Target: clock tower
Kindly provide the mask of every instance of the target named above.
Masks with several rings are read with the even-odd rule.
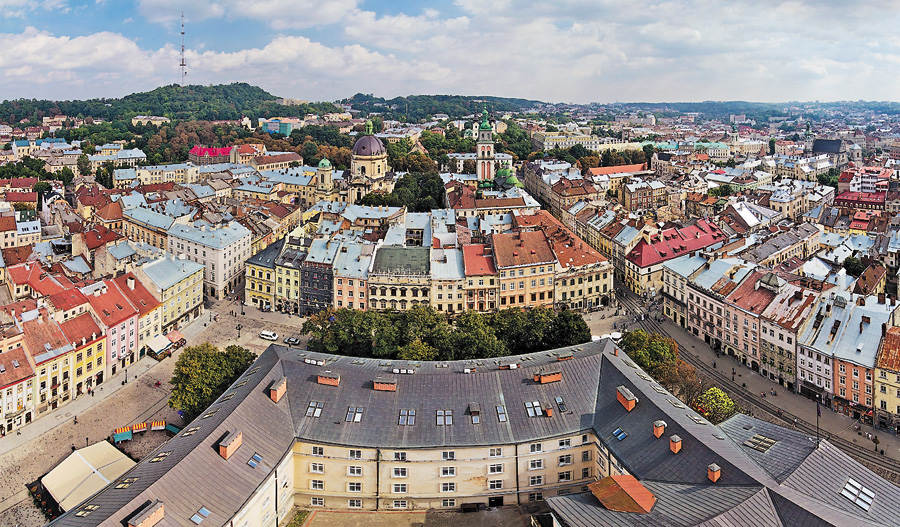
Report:
[[[478,181],[493,180],[495,175],[495,161],[493,134],[492,127],[488,119],[488,113],[486,107],[482,113],[483,118],[478,130],[476,145],[476,172]]]

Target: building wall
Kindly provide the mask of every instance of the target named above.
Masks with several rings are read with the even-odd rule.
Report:
[[[583,266],[573,266],[557,272],[555,278],[555,298],[558,306],[566,306],[572,309],[587,309],[609,304],[608,300],[613,290],[612,281],[612,266],[607,261],[595,264]]]
[[[454,294],[455,302],[453,306],[456,311],[461,311],[459,304],[463,301],[458,298],[461,293],[464,299],[463,310],[490,311],[498,309],[500,302],[499,298],[500,284],[498,275],[488,275],[486,276],[476,276],[466,277],[462,284],[455,290],[447,291],[446,294]],[[444,300],[444,302],[449,302],[449,300]]]
[[[368,302],[367,295],[368,288],[366,279],[351,277],[347,277],[336,274],[334,276],[334,292],[333,305],[338,308],[345,308],[361,310],[366,310]]]
[[[262,307],[269,303],[274,309],[276,288],[275,283],[275,278],[276,272],[274,268],[268,268],[247,263],[244,298],[247,305]]]
[[[512,307],[551,307],[554,303],[554,263],[550,262],[543,265],[533,265],[504,268],[500,268],[500,309]]]
[[[875,407],[878,418],[877,423],[880,426],[885,426],[896,430],[898,425],[900,425],[900,372],[877,368],[875,372],[874,384],[875,390]]]
[[[430,304],[430,277],[426,274],[404,275],[370,274],[368,283],[369,289],[369,309],[387,309],[405,311],[418,304]]]
[[[859,407],[872,408],[874,396],[873,369],[868,368],[845,360],[834,358],[834,402],[838,410],[846,415],[853,416],[853,413],[862,411]]]

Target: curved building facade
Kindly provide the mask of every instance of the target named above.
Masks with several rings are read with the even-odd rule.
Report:
[[[567,525],[700,525],[699,519],[727,518],[730,524],[788,525],[778,518],[786,511],[812,525],[897,525],[900,521],[897,489],[825,442],[818,449],[802,434],[739,415],[716,427],[683,405],[606,340],[542,353],[476,361],[418,362],[365,359],[327,355],[272,345],[206,412],[120,478],[52,523],[58,526],[187,526],[274,527],[295,507],[373,510],[454,509],[466,504],[509,505],[547,499]],[[640,487],[647,511],[625,513],[605,506],[596,489],[626,478],[630,491]],[[849,477],[874,492],[875,498],[866,511],[840,494]],[[772,457],[754,447],[749,434],[766,434]],[[692,509],[679,506],[694,496],[704,497]]]

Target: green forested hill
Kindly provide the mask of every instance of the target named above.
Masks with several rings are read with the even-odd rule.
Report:
[[[404,97],[397,97],[389,100],[368,94],[358,93],[345,101],[352,104],[353,108],[367,113],[378,112],[395,119],[411,121],[427,118],[432,115],[443,113],[454,119],[480,112],[486,105],[489,111],[496,112],[515,111],[528,108],[532,108],[545,104],[540,101],[523,99],[486,96],[432,95],[415,95]]]
[[[62,114],[73,117],[91,117],[97,119],[112,120],[129,119],[136,115],[156,115],[185,120],[233,120],[246,116],[250,118],[280,116],[299,116],[308,113],[336,111],[336,107],[329,103],[315,103],[311,105],[283,106],[275,104],[276,96],[258,87],[243,83],[207,86],[197,85],[180,86],[172,84],[146,92],[135,93],[118,99],[98,99],[63,101],[20,99],[0,103],[0,122],[16,123],[25,118],[37,123],[42,117]]]

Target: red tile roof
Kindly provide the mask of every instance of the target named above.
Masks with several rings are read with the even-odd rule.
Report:
[[[556,259],[546,235],[541,231],[528,231],[524,232],[493,234],[492,240],[497,268],[504,268],[527,265],[555,263]]]
[[[635,478],[629,475],[617,475],[607,477],[589,484],[588,488],[606,509],[618,512],[639,513],[650,513],[656,502],[657,498]]]
[[[614,174],[638,172],[647,170],[647,163],[642,164],[638,164],[615,166],[590,168],[589,171],[590,175],[610,175]]]
[[[657,264],[726,240],[726,236],[717,226],[705,219],[700,219],[696,224],[679,229],[673,228],[663,230],[651,237],[649,243],[644,238],[627,254],[626,259],[642,268]]]
[[[1,250],[3,260],[7,267],[28,261],[28,258],[32,255],[34,244],[29,244],[24,246],[4,248]]]
[[[48,343],[51,350],[58,350],[71,344],[61,330],[58,324],[49,315],[46,309],[41,309],[39,316],[35,319],[24,322],[22,322],[25,346],[34,360],[35,364],[41,364],[55,357],[56,356],[47,356],[47,347]],[[42,359],[39,363],[38,358]]]
[[[86,312],[61,323],[60,327],[65,336],[70,342],[75,343],[76,348],[89,344],[104,337],[104,333],[90,312]],[[85,344],[81,344],[82,339],[85,339]]]
[[[27,178],[14,178],[9,181],[9,187],[12,188],[25,189],[23,188],[32,189],[37,182],[38,184],[38,178],[35,177]]]
[[[54,306],[57,310],[66,311],[88,303],[87,297],[78,289],[73,288],[48,296],[47,298],[50,304]]]
[[[12,316],[14,312],[16,316],[20,315],[22,312],[34,310],[38,307],[35,299],[24,299],[20,301],[0,306],[0,310],[5,312]]]
[[[14,216],[0,216],[0,232],[12,231],[16,231],[16,224]]]
[[[257,165],[263,165],[275,163],[297,161],[302,162],[302,158],[299,154],[293,153],[283,153],[285,154],[266,155],[254,157],[254,160]]]
[[[107,280],[103,282],[105,286],[105,292],[101,289],[96,289],[97,293],[93,293],[86,295],[95,313],[102,324],[107,328],[119,324],[128,319],[138,315],[137,309],[132,305],[115,284],[113,281]]]
[[[462,246],[463,254],[465,276],[481,276],[496,275],[497,273],[492,256],[483,254],[486,245],[482,244],[473,244]]]
[[[6,202],[17,203],[15,202],[24,203],[37,203],[37,192],[21,192],[11,191],[6,193],[5,198]]]
[[[115,231],[108,229],[102,225],[97,225],[92,229],[84,233],[84,243],[91,252],[104,245],[124,238],[124,236]]]
[[[5,371],[0,374],[0,389],[16,384],[34,376],[35,374],[28,359],[24,348],[15,348],[0,355],[0,365],[4,366]],[[19,367],[14,366],[13,360],[17,363]]]
[[[900,373],[900,327],[892,327],[887,330],[886,335],[881,342],[880,349],[877,355],[876,368],[884,369],[893,372]]]
[[[133,306],[137,308],[141,317],[150,312],[160,304],[133,274],[129,272],[113,279],[118,286],[120,291],[127,297]],[[129,286],[129,278],[133,280],[133,288]]]
[[[729,301],[742,309],[758,315],[762,313],[774,299],[776,295],[774,292],[764,287],[757,286],[757,282],[765,276],[767,272],[754,271],[744,279],[738,287],[727,296]]]

